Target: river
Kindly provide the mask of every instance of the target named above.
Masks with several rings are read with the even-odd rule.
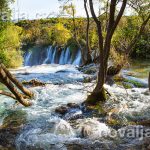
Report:
[[[8,124],[9,120],[11,120],[11,126],[15,126],[17,121],[21,122],[21,127],[17,133],[14,140],[14,146],[9,145],[10,149],[25,150],[52,150],[91,149],[109,149],[121,149],[129,147],[137,149],[138,145],[137,141],[142,137],[135,137],[131,139],[126,137],[118,137],[118,133],[121,130],[127,130],[129,125],[126,125],[130,122],[142,120],[148,120],[150,116],[150,95],[147,88],[134,88],[125,90],[123,87],[116,85],[111,86],[105,85],[106,89],[112,94],[112,98],[109,99],[105,105],[106,110],[113,110],[113,108],[119,110],[115,113],[115,117],[122,123],[121,127],[115,128],[106,123],[104,115],[96,116],[85,115],[81,105],[80,104],[87,98],[87,91],[91,91],[93,88],[93,83],[84,83],[85,78],[92,77],[79,71],[75,65],[44,64],[42,65],[29,67],[27,66],[12,70],[10,71],[21,81],[26,80],[37,79],[47,83],[46,87],[35,87],[29,88],[36,94],[32,101],[33,105],[28,108],[15,104],[14,100],[4,96],[0,96],[0,125]],[[138,68],[135,65],[125,73],[131,76],[131,72],[134,77],[143,78],[146,83],[147,79],[147,74],[149,71],[150,65],[148,62],[146,66],[141,64]],[[69,103],[77,103],[81,107],[71,110],[65,117],[55,113],[55,109],[60,106],[68,104]],[[84,116],[71,122],[68,118],[75,114]],[[117,133],[116,137],[108,137],[112,131]],[[3,140],[0,141],[0,145],[8,147],[6,146]],[[84,128],[86,133],[82,133]]]

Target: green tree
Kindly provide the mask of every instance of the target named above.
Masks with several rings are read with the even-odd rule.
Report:
[[[19,50],[21,42],[20,44],[20,35],[22,31],[23,30],[19,27],[12,25],[10,25],[5,28],[5,29],[0,31],[0,58],[1,62],[5,64],[8,67],[17,67],[21,65],[22,63],[22,55],[20,50]]]

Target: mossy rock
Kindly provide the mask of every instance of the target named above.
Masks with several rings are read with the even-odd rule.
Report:
[[[141,83],[139,82],[138,81],[125,79],[124,81],[132,84],[136,87],[141,88],[145,86]]]
[[[85,102],[87,105],[92,105],[97,106],[95,105],[100,104],[104,102],[105,102],[108,97],[104,88],[99,92],[92,92],[87,98]]]
[[[135,87],[140,88],[146,87],[143,85],[143,84],[137,81],[133,80],[126,79],[121,76],[116,76],[115,78],[114,76],[114,81],[117,83],[115,84],[122,85],[127,89]]]
[[[113,78],[115,82],[123,82],[125,79],[121,76],[114,76],[114,78]]]
[[[131,83],[127,82],[123,82],[122,85],[125,87],[123,88],[129,89],[134,88],[134,85]]]
[[[86,70],[82,73],[87,74],[93,74],[97,72],[97,69],[95,68],[90,68]]]
[[[27,122],[27,121],[26,117],[27,118],[26,114],[27,113],[21,110],[14,110],[16,111],[12,111],[8,112],[8,113],[7,117],[4,118],[2,128],[15,128],[19,127]]]
[[[90,83],[92,79],[89,77],[85,77],[83,81],[83,83]]]

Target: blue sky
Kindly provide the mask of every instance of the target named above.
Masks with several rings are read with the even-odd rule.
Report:
[[[13,14],[12,17],[13,19],[17,19],[19,15],[19,18],[32,19],[45,18],[52,15],[53,14],[58,14],[59,12],[60,1],[59,3],[58,0],[16,0],[16,1],[12,6],[12,10]],[[77,16],[85,16],[83,1],[81,0],[74,0],[74,4],[76,5],[77,12]],[[19,14],[18,11],[18,7],[19,9]]]

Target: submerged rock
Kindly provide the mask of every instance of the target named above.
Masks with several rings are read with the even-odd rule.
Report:
[[[68,112],[68,108],[65,106],[61,106],[57,108],[56,107],[55,112],[60,114],[63,115],[67,113]]]
[[[104,123],[100,123],[96,118],[94,119],[87,118],[89,119],[84,119],[83,121],[83,119],[79,121],[78,129],[81,134],[81,137],[86,138],[88,138],[94,140],[98,140],[102,139],[106,137],[109,137],[107,136],[111,133],[111,129]]]
[[[79,108],[80,106],[78,104],[74,103],[69,103],[66,105],[70,108]]]
[[[20,110],[15,110],[17,111],[12,111],[8,112],[7,118],[6,116],[4,119],[3,124],[0,128],[0,143],[1,147],[5,147],[5,148],[1,150],[3,150],[7,149],[12,150],[14,149],[15,150],[15,142],[16,138],[24,124],[27,122],[26,118],[26,114],[25,112]]]
[[[120,137],[121,141],[121,142],[118,147],[117,150],[121,150],[119,149],[126,150],[130,149],[135,150],[149,150],[150,140],[150,128],[148,128],[143,126],[139,126],[133,125],[135,126],[127,126],[118,130],[118,133]]]

